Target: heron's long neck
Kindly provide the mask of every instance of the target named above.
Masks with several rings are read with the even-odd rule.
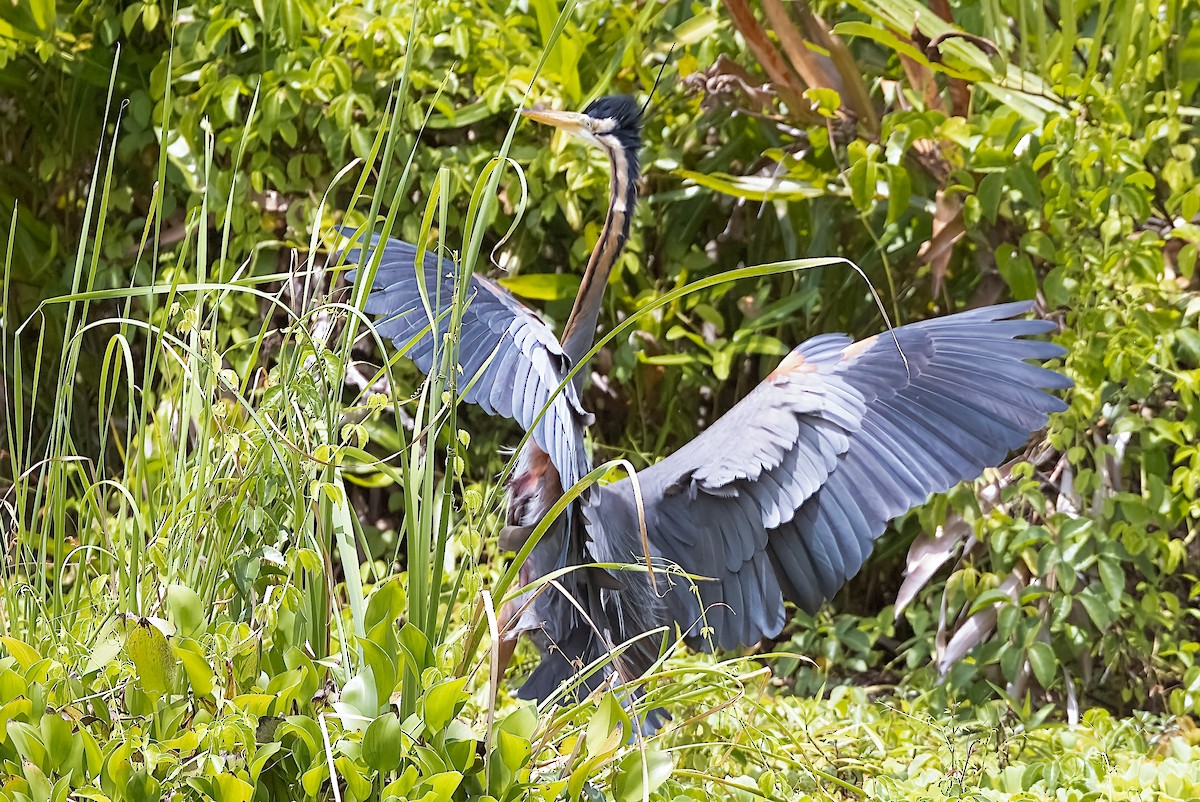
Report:
[[[562,343],[564,352],[576,364],[591,349],[604,292],[612,269],[618,259],[627,239],[637,195],[636,181],[639,173],[637,149],[612,148],[608,150],[611,164],[611,194],[609,210],[602,231],[588,262],[575,303],[564,329]],[[582,384],[583,371],[576,374],[576,384]]]

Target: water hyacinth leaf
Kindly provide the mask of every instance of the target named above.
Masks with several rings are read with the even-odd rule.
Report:
[[[167,606],[168,614],[178,633],[184,636],[190,636],[199,630],[203,625],[204,621],[203,602],[194,591],[182,584],[173,584],[167,587]]]
[[[126,639],[124,648],[125,656],[133,662],[136,674],[143,688],[148,692],[167,692],[173,685],[177,670],[177,663],[174,651],[163,633],[148,619],[144,617],[138,620]]]
[[[448,724],[467,699],[469,695],[463,692],[468,678],[462,677],[444,680],[430,687],[425,693],[422,699],[423,718],[427,726],[434,730],[441,730]]]
[[[242,779],[229,773],[223,772],[214,776],[211,780],[216,802],[248,802],[254,796],[254,786]]]
[[[379,710],[379,703],[374,676],[371,667],[366,667],[347,682],[341,693],[341,703],[348,706],[352,711],[370,720],[374,719]]]
[[[367,778],[368,770],[360,763],[343,755],[332,762],[337,772],[337,776],[345,783],[346,791],[346,797],[350,799],[371,799],[371,781]]]
[[[74,750],[82,751],[82,741],[73,737],[73,725],[59,713],[47,712],[42,718],[40,724],[41,740],[46,748],[51,770],[59,772],[70,759]]]
[[[614,790],[615,798],[621,802],[639,802],[658,789],[671,775],[673,768],[673,762],[669,753],[651,746],[644,750],[633,750],[621,761]]]
[[[209,696],[212,692],[215,674],[206,657],[202,652],[199,644],[189,639],[185,639],[174,645],[174,651],[176,656],[181,662],[189,684],[196,695],[200,697]]]
[[[531,741],[537,725],[537,716],[536,707],[531,704],[524,704],[506,716],[500,726],[500,730]]]
[[[260,745],[255,749],[254,754],[248,765],[249,774],[252,782],[257,783],[260,776],[268,761],[283,749],[283,745],[277,741],[265,743],[259,738]],[[260,731],[262,723],[265,719],[260,719]],[[279,719],[275,719],[275,724],[278,725]],[[271,735],[266,737],[273,737],[273,730]]]
[[[376,718],[367,728],[363,736],[362,753],[364,761],[373,769],[383,772],[392,771],[398,767],[405,753],[404,737],[399,719],[394,713],[388,712]]]
[[[41,658],[37,651],[20,640],[10,636],[0,636],[0,644],[5,648],[6,652],[15,658],[22,668],[28,669]]]
[[[396,576],[377,586],[367,601],[365,625],[369,633],[377,625],[385,621],[389,623],[396,621],[404,612],[406,608],[406,602],[404,585]]]
[[[450,802],[455,792],[461,784],[462,774],[456,771],[440,772],[426,779],[421,783],[420,788],[428,788],[429,792],[419,798],[426,802]]]
[[[46,759],[46,749],[41,739],[41,734],[38,729],[25,722],[9,722],[7,733],[17,752],[23,760],[36,765],[42,765]]]
[[[363,656],[374,677],[376,694],[378,699],[388,699],[396,687],[397,681],[397,666],[394,658],[390,655],[378,644],[365,638],[357,638],[356,640],[362,650]]]

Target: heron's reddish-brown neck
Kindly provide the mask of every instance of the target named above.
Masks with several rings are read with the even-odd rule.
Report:
[[[610,275],[627,240],[637,194],[636,179],[638,174],[637,151],[614,146],[605,148],[610,160],[611,172],[609,209],[599,238],[589,258],[573,308],[564,328],[562,343],[565,354],[576,364],[591,349],[604,292]]]

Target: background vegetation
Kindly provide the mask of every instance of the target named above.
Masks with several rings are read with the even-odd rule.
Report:
[[[3,421],[0,427],[0,798],[27,800],[95,799],[640,798],[1188,798],[1200,793],[1198,554],[1200,440],[1200,194],[1193,131],[1200,80],[1200,6],[1115,0],[800,3],[382,2],[259,0],[195,3],[27,0],[0,9],[0,208],[3,212]],[[862,266],[900,322],[1004,298],[1031,298],[1060,323],[1072,405],[1016,461],[897,520],[863,573],[816,617],[801,616],[757,659],[670,656],[649,683],[649,704],[665,704],[676,718],[659,738],[630,740],[627,715],[611,696],[566,709],[516,707],[490,667],[490,615],[512,583],[492,544],[500,503],[494,478],[518,432],[465,406],[385,352],[324,260],[329,229],[384,214],[399,237],[437,237],[561,323],[607,203],[606,164],[578,145],[512,121],[523,96],[572,109],[607,91],[647,92],[671,45],[677,47],[647,117],[644,186],[630,247],[605,297],[607,327],[647,308],[664,292],[742,265],[841,254]],[[828,268],[720,285],[645,313],[598,357],[587,402],[596,413],[595,455],[647,464],[678,447],[747,391],[793,343],[820,331],[876,332],[882,324],[862,282],[847,270]]]

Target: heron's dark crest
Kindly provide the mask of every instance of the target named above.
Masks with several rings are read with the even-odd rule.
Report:
[[[641,146],[642,111],[633,97],[629,95],[612,95],[599,98],[591,103],[584,112],[599,126],[593,131],[598,138],[605,135],[613,136],[622,149],[636,153]]]

